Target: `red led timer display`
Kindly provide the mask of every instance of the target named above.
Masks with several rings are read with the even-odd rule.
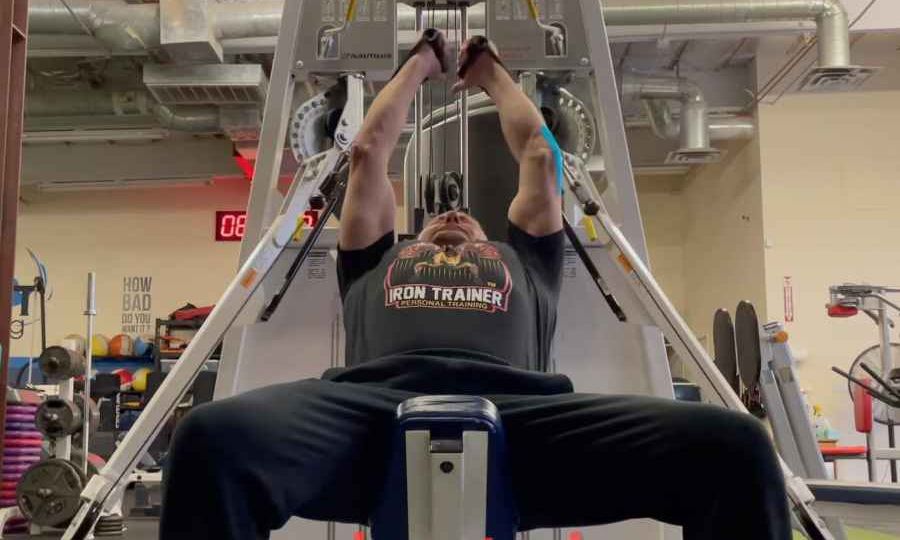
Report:
[[[245,211],[217,211],[215,218],[215,227],[214,234],[216,242],[224,242],[241,241],[245,233],[247,216]],[[306,212],[303,218],[306,226],[310,228],[315,227],[318,222],[319,211],[311,210]]]

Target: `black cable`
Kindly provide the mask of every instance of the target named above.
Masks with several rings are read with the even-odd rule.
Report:
[[[624,322],[628,321],[627,317],[620,305],[613,295],[608,291],[601,274],[591,258],[567,217],[564,214],[563,221],[565,233],[576,253],[579,257],[604,298],[608,306],[619,321]]]
[[[891,383],[887,381],[878,373],[874,370],[869,365],[863,362],[859,366],[878,382],[883,388],[885,392],[899,399],[900,399],[900,391],[894,389]]]

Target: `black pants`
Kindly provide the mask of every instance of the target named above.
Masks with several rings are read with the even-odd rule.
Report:
[[[769,437],[755,419],[711,406],[640,397],[568,394],[552,396],[486,396],[499,407],[509,442],[514,484],[522,519],[522,529],[587,526],[645,517],[683,526],[686,540],[788,540],[791,535],[784,485]],[[397,405],[416,393],[363,384],[308,380],[263,389],[199,407],[188,415],[175,433],[167,474],[161,530],[161,539],[237,539],[266,538],[270,530],[282,527],[291,516],[330,521],[365,523],[378,495],[389,458],[393,419]]]

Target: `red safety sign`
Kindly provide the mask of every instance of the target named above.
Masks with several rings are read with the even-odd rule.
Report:
[[[794,305],[794,295],[792,281],[792,277],[785,275],[783,283],[784,307],[784,318],[785,322],[794,322],[795,318]]]

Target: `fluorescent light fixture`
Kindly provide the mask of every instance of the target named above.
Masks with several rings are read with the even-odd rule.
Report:
[[[24,132],[23,137],[23,144],[30,145],[72,143],[134,142],[153,142],[163,140],[169,137],[169,131],[164,129],[123,129],[121,130],[85,130]]]
[[[83,181],[64,182],[66,181],[40,183],[35,186],[40,192],[69,192],[137,189],[172,188],[188,187],[209,186],[213,185],[213,179],[207,176],[190,178],[135,179],[131,180]]]

